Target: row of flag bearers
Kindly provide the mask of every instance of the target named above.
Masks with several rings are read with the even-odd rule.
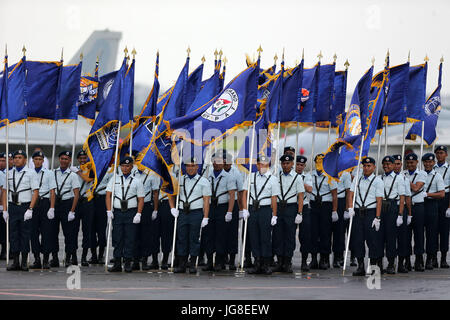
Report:
[[[109,272],[144,270],[159,269],[158,253],[162,251],[161,269],[168,269],[175,221],[176,231],[174,273],[197,272],[198,259],[206,252],[207,262],[203,271],[223,271],[228,263],[229,270],[236,270],[235,258],[238,253],[239,220],[244,219],[248,224],[245,252],[247,271],[253,274],[270,274],[274,272],[292,272],[292,260],[297,242],[296,236],[297,228],[300,245],[302,271],[330,268],[330,256],[333,252],[333,267],[339,268],[343,265],[346,234],[350,234],[351,263],[358,262],[354,276],[365,275],[364,259],[367,245],[370,262],[384,271],[383,258],[387,258],[387,274],[412,271],[412,255],[414,255],[414,271],[437,268],[449,268],[446,259],[449,243],[450,205],[449,195],[450,177],[446,146],[438,146],[434,153],[426,153],[421,159],[424,171],[418,169],[419,157],[413,153],[405,155],[406,170],[402,171],[402,155],[385,156],[382,161],[383,174],[376,176],[376,162],[371,156],[363,158],[361,172],[343,173],[338,182],[329,180],[323,173],[321,153],[314,158],[315,170],[305,173],[307,157],[296,155],[294,148],[287,147],[279,160],[282,169],[274,171],[270,166],[270,159],[263,155],[257,157],[257,171],[245,176],[234,166],[232,157],[225,151],[212,155],[212,166],[199,175],[199,161],[194,157],[183,160],[185,168],[179,179],[179,197],[169,196],[160,193],[160,178],[153,174],[137,170],[132,157],[123,157],[116,175],[109,171],[97,186],[92,201],[86,194],[93,180],[92,172],[72,166],[72,155],[69,150],[59,153],[60,168],[49,170],[43,167],[44,155],[40,150],[32,154],[34,169],[27,168],[27,154],[22,150],[14,151],[6,182],[6,154],[0,154],[3,220],[9,222],[9,238],[12,261],[7,270],[28,270],[28,255],[31,249],[35,261],[30,267],[36,269],[61,266],[58,259],[60,226],[64,236],[65,265],[77,264],[78,234],[81,227],[83,237],[81,262],[83,266],[104,262],[107,220],[112,220],[113,265]],[[78,165],[85,165],[89,160],[83,149],[77,155]],[[2,251],[5,246],[5,230],[1,227]],[[438,250],[441,254],[441,262],[436,261]],[[91,250],[91,260],[87,261],[88,250]],[[354,221],[349,231],[350,217]],[[150,255],[154,260],[148,265]]]

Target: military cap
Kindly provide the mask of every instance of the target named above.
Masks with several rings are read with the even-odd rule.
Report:
[[[418,158],[417,154],[413,153],[409,153],[411,154],[406,155],[406,160],[416,160],[417,162]]]
[[[320,158],[324,158],[324,154],[320,153],[322,154],[317,154],[314,159],[314,163],[315,162]]]
[[[58,157],[65,156],[72,157],[72,155],[71,151],[69,151],[65,150],[67,151],[63,151],[59,153]]]
[[[128,156],[127,156],[123,158],[122,158],[120,162],[120,165],[127,164],[133,164],[133,158]]]
[[[183,160],[184,164],[198,164],[198,159],[195,157],[190,157],[187,159]]]
[[[376,162],[374,158],[370,157],[365,157],[362,161],[363,164],[372,163],[372,164],[376,164]]]
[[[27,155],[25,151],[21,149],[18,149],[20,150],[16,150],[13,154],[13,158],[14,157],[18,155],[21,155],[25,157],[26,159],[27,157]]]
[[[388,155],[386,156],[382,159],[382,163],[387,162],[389,162],[394,163],[395,161],[393,157]]]
[[[435,155],[432,153],[427,153],[422,156],[422,161],[431,160],[435,160]]]
[[[438,150],[442,150],[446,152],[447,152],[447,146],[441,145],[439,146],[437,146],[434,151],[435,152],[440,151]]]
[[[293,161],[294,159],[295,158],[291,155],[284,155],[280,157],[280,160],[281,162],[286,161]]]
[[[402,156],[399,154],[395,155],[393,155],[391,156],[395,159],[393,160],[396,160],[402,161]]]
[[[284,153],[288,152],[292,152],[295,153],[295,148],[291,146],[288,146],[284,148]]]
[[[8,155],[9,158],[12,158],[13,157],[13,153],[11,152],[9,152]]]
[[[257,157],[257,162],[264,163],[270,163],[270,158],[264,155],[261,155]]]
[[[81,156],[87,156],[87,155],[86,151],[82,150],[80,150],[77,154],[77,158],[79,158]]]
[[[5,158],[6,160],[6,154],[4,152],[0,152],[0,158]]]
[[[296,160],[297,163],[306,163],[307,161],[307,157],[306,157],[302,155],[297,155]]]
[[[40,157],[44,158],[44,153],[41,151],[35,151],[32,155],[33,160],[35,157]]]

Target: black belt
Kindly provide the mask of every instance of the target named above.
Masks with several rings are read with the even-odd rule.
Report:
[[[25,205],[29,206],[31,202],[18,202],[20,203],[9,202],[9,205],[21,206]]]

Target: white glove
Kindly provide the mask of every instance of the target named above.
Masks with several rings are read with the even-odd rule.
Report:
[[[450,218],[450,209],[449,207],[446,211],[446,218]]]
[[[339,220],[338,213],[335,211],[333,211],[332,214],[332,222],[337,222]]]
[[[152,221],[156,219],[157,218],[158,210],[157,212],[156,210],[152,212],[152,216],[151,217]]]
[[[107,211],[107,215],[108,219],[112,219],[110,220],[114,219],[114,215],[112,211]]]
[[[5,221],[6,223],[9,217],[8,211],[3,211],[3,218]]]
[[[0,205],[0,211],[3,211],[3,205]]]
[[[201,228],[202,228],[208,225],[209,218],[203,218],[201,224]]]
[[[354,217],[355,213],[354,208],[348,208],[348,210],[349,218],[350,218]]]
[[[69,222],[74,220],[75,218],[75,212],[69,212],[68,216],[68,220]]]
[[[372,227],[375,227],[375,230],[378,231],[379,231],[380,225],[380,219],[376,218],[373,220]]]
[[[137,213],[134,217],[133,219],[133,223],[135,224],[139,224],[141,220],[141,213]]]
[[[422,194],[424,198],[427,198],[428,197],[427,192],[423,191]]]
[[[349,211],[344,211],[344,216],[343,214],[344,220],[346,220],[350,219]]]
[[[55,219],[54,218],[54,213],[55,209],[53,208],[49,208],[48,213],[47,211],[47,216],[49,220]]]
[[[179,214],[179,210],[175,208],[171,208],[171,213],[175,219],[176,218],[177,218]]]
[[[403,216],[400,216],[400,214],[397,218],[396,223],[398,228],[399,227],[403,224]]]
[[[24,221],[26,221],[30,219],[32,219],[32,217],[33,211],[29,209],[28,208],[24,215]]]
[[[302,213],[301,215],[300,213],[296,215],[295,220],[295,224],[301,224],[302,222],[302,218],[303,220]]]
[[[243,211],[239,211],[239,219],[243,219]]]
[[[272,226],[275,226],[277,223],[277,216],[272,216],[271,223]]]
[[[232,219],[232,212],[227,212],[225,216],[225,220],[226,222],[230,222]]]
[[[412,220],[412,216],[408,215],[407,218],[407,225],[411,225],[410,224]]]
[[[243,219],[246,220],[249,218],[250,214],[248,210],[247,209],[243,209],[242,213],[243,215]]]
[[[72,172],[76,173],[80,171],[80,169],[75,166],[71,166],[70,169]]]

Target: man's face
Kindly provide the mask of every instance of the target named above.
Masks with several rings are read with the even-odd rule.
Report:
[[[257,168],[260,173],[262,174],[266,173],[269,169],[269,163],[262,162],[258,162],[257,164]]]
[[[14,158],[14,165],[17,167],[21,167],[25,166],[26,162],[26,158],[22,155],[16,155]]]
[[[186,172],[187,174],[192,176],[196,174],[197,174],[198,170],[198,165],[196,164],[187,164],[185,165],[186,169]]]
[[[14,163],[14,161],[13,157],[9,157],[8,160],[8,166],[9,168],[13,167]]]
[[[44,161],[44,158],[39,156],[37,156],[33,158],[33,161],[35,168],[41,168]]]
[[[227,171],[228,172],[231,168],[232,165],[228,163],[225,163],[224,166],[225,171]]]
[[[290,155],[294,157],[295,159],[295,152],[288,150],[287,151],[283,153],[286,155]]]
[[[2,170],[6,168],[6,158],[0,158],[0,170]]]
[[[77,159],[80,165],[83,165],[87,163],[88,159],[89,158],[85,155],[80,155]]]
[[[441,163],[445,162],[447,156],[448,156],[447,152],[446,152],[443,150],[439,150],[435,152],[436,158],[439,163]]]
[[[385,173],[389,173],[389,172],[393,171],[394,165],[392,162],[388,161],[384,161],[382,164],[383,169]]]
[[[418,161],[416,160],[406,160],[406,166],[407,170],[411,171],[415,171],[417,167]]]
[[[363,166],[363,174],[366,176],[370,176],[374,171],[376,166],[372,163],[364,163]]]
[[[402,161],[400,160],[395,160],[394,166],[394,170],[397,174],[398,173],[402,170]]]
[[[297,162],[296,165],[296,172],[300,174],[304,171],[306,164],[307,163],[303,163]]]
[[[213,165],[214,171],[222,171],[224,167],[223,161],[222,161],[218,159],[214,159]]]
[[[131,164],[121,164],[120,167],[121,165],[121,170],[124,175],[128,175],[130,174],[133,167],[133,164],[129,163]]]
[[[434,165],[435,165],[435,160],[426,160],[424,161],[423,162],[424,168],[426,171],[430,171],[432,170]]]
[[[284,173],[288,173],[292,170],[293,166],[293,161],[282,161],[281,164],[282,169]]]
[[[71,162],[71,157],[64,155],[63,155],[59,157],[60,167],[63,169],[67,169]]]

